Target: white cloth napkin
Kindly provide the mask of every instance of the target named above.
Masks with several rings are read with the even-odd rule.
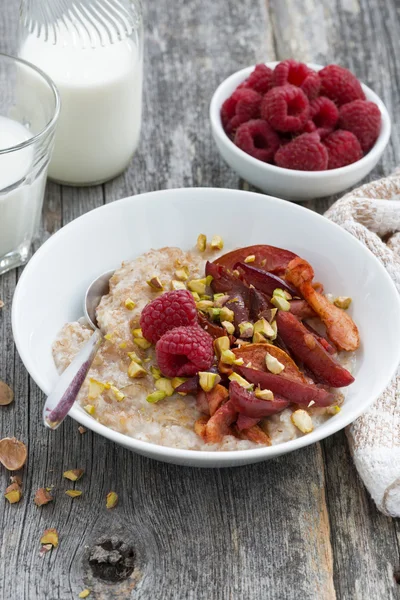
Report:
[[[363,481],[380,510],[387,515],[400,516],[400,367],[397,374],[389,386],[368,411],[347,428],[346,432],[356,467]],[[364,185],[339,199],[324,215],[338,224],[355,236],[377,256],[393,279],[400,293],[400,170],[397,170],[393,175]]]

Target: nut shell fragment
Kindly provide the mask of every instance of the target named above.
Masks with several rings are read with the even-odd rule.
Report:
[[[27,448],[25,444],[15,438],[4,438],[0,440],[0,461],[6,469],[13,471],[18,470],[25,464],[27,457]]]
[[[0,382],[0,406],[4,406],[10,404],[13,400],[14,399],[14,395],[12,390],[5,382],[1,381]]]

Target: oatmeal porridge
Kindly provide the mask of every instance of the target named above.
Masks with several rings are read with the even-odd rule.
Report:
[[[102,298],[97,310],[97,322],[105,338],[78,396],[78,402],[94,419],[119,432],[143,441],[176,448],[195,450],[241,450],[282,443],[306,434],[338,412],[343,401],[343,388],[350,384],[358,331],[343,307],[351,300],[324,296],[321,284],[304,285],[304,272],[312,282],[311,267],[292,253],[267,246],[254,246],[217,257],[222,244],[205,249],[200,240],[199,247],[189,252],[170,247],[150,251],[122,265],[111,278],[109,293]],[[82,318],[63,327],[53,345],[53,358],[61,374],[93,332]]]

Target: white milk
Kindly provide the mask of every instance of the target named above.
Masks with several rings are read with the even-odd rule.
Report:
[[[34,149],[32,145],[23,149],[5,154],[0,154],[0,260],[8,253],[18,251],[23,257],[27,255],[32,237],[36,232],[40,219],[44,189],[46,178],[44,173],[30,185],[22,185],[23,180],[28,174],[32,166],[34,155]],[[23,125],[11,119],[0,116],[0,149],[6,149],[19,144],[33,136]]]
[[[48,173],[51,178],[65,183],[86,184],[104,181],[117,175],[126,167],[138,145],[140,132],[142,100],[142,61],[138,47],[132,40],[128,39],[104,46],[81,48],[69,30],[60,28],[56,44],[33,35],[27,37],[20,51],[20,56],[38,66],[50,76],[57,86],[61,96],[61,113],[58,121],[54,149]]]

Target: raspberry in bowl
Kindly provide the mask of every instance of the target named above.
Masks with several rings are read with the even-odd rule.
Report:
[[[391,126],[387,110],[380,98],[349,71],[337,65],[322,66],[287,60],[253,66],[234,73],[217,88],[210,103],[210,119],[214,139],[223,158],[242,178],[267,193],[291,200],[304,200],[338,193],[358,183],[375,167],[389,141]]]

